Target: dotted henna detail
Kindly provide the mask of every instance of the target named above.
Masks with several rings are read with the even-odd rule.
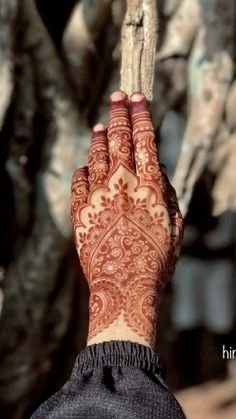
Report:
[[[92,299],[90,306],[93,312],[90,318],[90,331],[89,338],[104,330],[123,312],[125,323],[140,336],[152,338],[154,317],[156,317],[157,303],[157,297],[154,298],[157,288],[157,279],[165,284],[170,260],[166,259],[165,252],[161,250],[171,245],[167,229],[163,226],[165,219],[163,211],[154,211],[153,217],[147,209],[147,199],[134,198],[129,196],[126,192],[127,185],[120,178],[114,189],[113,200],[102,195],[100,204],[105,209],[97,213],[89,214],[90,226],[86,235],[80,234],[81,248],[80,255],[83,267],[89,280]],[[99,285],[99,297],[95,289]],[[105,307],[110,307],[107,315]]]
[[[157,313],[164,287],[173,273],[178,256],[182,237],[183,224],[174,190],[161,170],[150,113],[140,105],[137,112],[130,115],[126,105],[122,102],[111,107],[108,132],[103,131],[93,135],[89,155],[89,167],[80,169],[74,175],[72,187],[72,220],[82,268],[88,281],[90,292],[90,313],[89,340],[106,329],[121,316],[128,328],[148,342],[154,342],[155,326],[157,319]]]

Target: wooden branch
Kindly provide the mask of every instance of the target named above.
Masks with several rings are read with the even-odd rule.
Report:
[[[236,209],[235,177],[236,157],[236,130],[229,138],[225,145],[220,150],[223,155],[221,157],[221,165],[219,169],[214,187],[212,192],[213,204],[213,215],[218,216],[226,211],[235,211]]]
[[[221,126],[224,109],[229,87],[232,80],[233,72],[232,47],[234,28],[234,1],[229,2],[226,9],[223,0],[214,0],[208,7],[207,14],[204,18],[189,61],[189,81],[190,103],[190,112],[187,126],[183,141],[182,150],[175,173],[173,181],[179,200],[180,207],[184,216],[186,214],[195,183],[201,175],[209,157],[209,152]],[[221,34],[221,38],[218,37],[218,43],[209,42],[209,36],[214,39],[213,33],[219,30]],[[232,40],[226,45],[223,28],[227,26],[225,33],[228,41]],[[219,9],[222,10],[220,21],[218,14]],[[205,14],[205,9],[203,9],[201,14]],[[216,19],[218,26],[214,24]],[[231,37],[229,37],[229,31],[231,31]]]
[[[226,103],[226,107],[225,111],[226,115],[226,122],[230,132],[235,131],[236,131],[236,81],[235,79],[230,88]]]
[[[14,36],[15,22],[17,14],[18,8],[18,0],[1,0],[0,3],[0,131],[1,131],[5,120],[5,116],[8,109],[11,101],[14,84],[14,63],[13,50]],[[4,299],[2,290],[0,288],[0,317],[1,315],[2,309]],[[2,285],[3,280],[4,276],[4,269],[0,266],[0,284]]]
[[[180,58],[169,58],[158,63],[156,70],[157,75],[155,78],[154,86],[155,96],[152,102],[152,111],[155,123],[155,126],[159,127],[166,113],[170,110],[181,107],[181,105],[185,103],[187,86],[187,63],[186,59],[178,57]]]
[[[163,11],[165,16],[169,16],[173,15],[173,14],[179,6],[180,4],[183,0],[165,0],[164,3],[163,7]]]
[[[210,167],[216,176],[216,180],[213,189],[212,193],[213,207],[212,211],[215,216],[219,216],[226,211],[236,211],[235,175],[236,157],[236,119],[235,115],[236,103],[236,81],[234,81],[231,86],[227,97],[225,109],[225,118],[226,116],[225,126],[221,130],[221,141],[218,141],[210,156]]]
[[[17,14],[18,6],[18,0],[1,0],[0,5],[0,131],[4,122],[5,114],[8,108],[10,103],[14,84],[13,77],[14,64],[13,59],[13,43],[14,39],[15,19]]]
[[[93,49],[94,43],[109,19],[113,0],[98,0],[93,2],[93,7],[86,1],[82,1],[75,6],[73,10],[70,18],[67,24],[63,37],[63,45],[66,52],[71,55],[74,50],[74,59],[76,59],[76,55],[78,51],[82,48],[89,50]],[[77,60],[81,59],[77,55]]]
[[[209,153],[208,166],[210,172],[215,176],[220,172],[223,165],[227,157],[228,151],[230,144],[229,140],[230,136],[230,132],[225,122],[226,121],[223,121],[217,134],[214,143]]]
[[[46,109],[44,111],[47,116],[48,126],[46,134],[48,143],[53,145],[51,149],[45,151],[49,154],[44,157],[49,161],[48,166],[43,170],[42,179],[47,196],[52,217],[62,235],[69,238],[71,234],[71,228],[69,212],[71,177],[74,170],[80,165],[86,164],[90,133],[88,129],[81,119],[78,111],[72,99],[73,95],[67,81],[63,66],[45,29],[31,0],[25,0],[25,14],[27,19],[28,27],[27,37],[28,47],[32,52],[35,74],[38,80],[39,86],[39,93]],[[33,21],[34,25],[30,23]]]
[[[157,59],[161,60],[178,55],[181,56],[186,56],[190,50],[193,40],[197,33],[200,22],[200,0],[182,0],[182,1],[174,14],[168,23],[162,47],[157,54]]]
[[[112,23],[111,15],[113,0],[95,0],[92,4],[84,0],[77,4],[74,8],[70,19],[65,30],[63,38],[63,52],[69,76],[75,88],[75,94],[81,106],[88,106],[87,102],[97,96],[96,91],[102,83],[101,80],[104,75],[104,70],[106,63],[102,56],[102,52],[107,51],[107,46],[111,41],[111,37],[105,36],[106,30],[108,30]],[[99,40],[103,33],[104,39],[99,48],[98,47]],[[93,67],[97,67],[95,73]]]
[[[220,132],[220,136],[210,155],[209,166],[210,164],[210,169],[216,177],[215,183],[212,192],[213,207],[212,211],[215,216],[219,216],[226,211],[236,211],[235,173],[236,159],[236,127],[235,118],[236,96],[236,84],[234,80],[231,86],[226,102],[226,107],[225,111],[226,121],[222,126]]]
[[[28,162],[28,154],[33,142],[33,127],[36,108],[36,102],[34,84],[34,79],[31,56],[25,50],[24,45],[19,42],[17,50],[15,54],[15,88],[14,101],[12,113],[13,123],[11,120],[11,127],[12,131],[10,136],[9,145],[9,153],[6,162],[6,168],[11,179],[12,189],[14,195],[15,207],[15,213],[17,225],[17,229],[19,233],[24,235],[24,230],[32,215],[32,208],[30,200],[32,192],[32,184],[26,172],[26,166]],[[21,34],[19,32],[19,39],[22,40]]]
[[[156,1],[152,0],[127,0],[127,10],[122,29],[122,52],[121,75],[121,89],[125,91],[128,95],[135,91],[142,91],[150,101],[152,100],[153,92],[153,86],[155,66],[155,58],[158,30],[158,22],[156,6]]]

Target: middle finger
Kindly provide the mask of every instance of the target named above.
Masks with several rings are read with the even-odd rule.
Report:
[[[125,93],[121,91],[117,91],[111,95],[110,100],[109,126],[108,131],[108,143],[109,155],[110,173],[112,174],[116,169],[121,164],[127,168],[131,172],[135,173],[133,150],[131,124],[129,112],[127,104],[127,97]]]

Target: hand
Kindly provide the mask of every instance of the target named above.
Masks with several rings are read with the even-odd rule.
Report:
[[[179,210],[175,193],[160,165],[155,142],[155,135],[147,102],[143,94],[133,94],[129,103],[126,95],[122,92],[116,92],[111,97],[108,130],[101,123],[94,128],[89,154],[88,167],[79,168],[73,176],[72,189],[72,220],[77,248],[83,271],[87,279],[90,290],[90,320],[88,340],[89,344],[106,340],[130,340],[150,345],[154,344],[158,309],[164,287],[172,276],[179,253],[182,236],[182,218]]]

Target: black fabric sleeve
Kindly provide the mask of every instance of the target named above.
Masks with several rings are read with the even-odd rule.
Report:
[[[87,419],[91,418],[104,419],[146,419],[150,418],[169,419],[185,419],[183,411],[163,380],[162,368],[160,360],[155,352],[150,348],[140,344],[127,341],[111,341],[89,346],[78,355],[70,378],[63,387],[43,404],[39,408],[31,417],[31,419],[67,419],[82,418]]]

